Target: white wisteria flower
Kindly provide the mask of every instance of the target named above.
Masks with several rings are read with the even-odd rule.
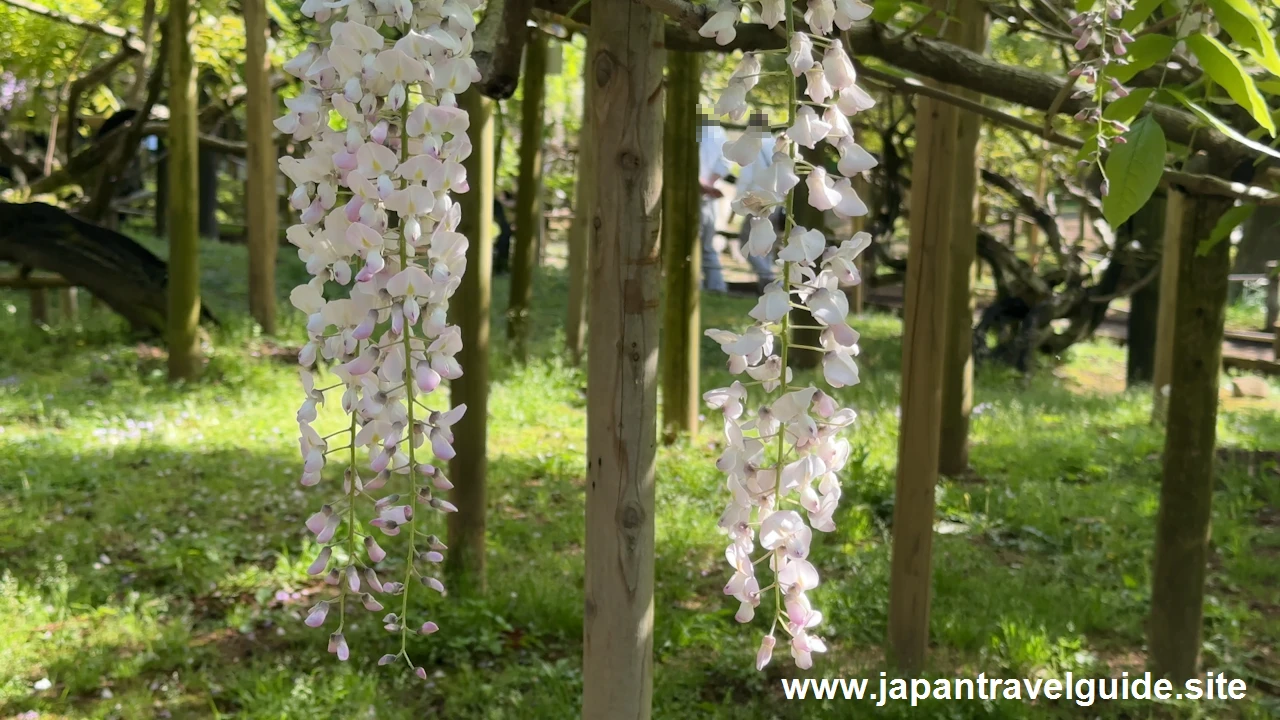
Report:
[[[304,399],[297,415],[303,486],[322,486],[325,466],[331,461],[345,466],[331,498],[305,522],[320,548],[307,570],[335,588],[336,596],[316,603],[305,616],[307,626],[322,628],[337,610],[337,630],[330,635],[329,650],[345,662],[351,653],[343,632],[351,599],[373,613],[385,609],[374,593],[400,597],[401,609],[382,618],[385,629],[400,636],[400,651],[383,657],[379,665],[403,661],[419,678],[427,675],[407,657],[405,640],[411,629],[428,635],[440,629],[434,622],[411,623],[406,616],[414,581],[442,593],[445,586],[424,570],[443,559],[444,546],[423,530],[431,513],[457,510],[432,490],[447,491],[453,484],[427,460],[453,458],[453,427],[466,409],[432,410],[431,397],[442,381],[461,377],[459,329],[447,324],[447,309],[465,271],[466,238],[456,231],[461,211],[449,193],[467,191],[463,162],[471,152],[468,114],[457,106],[457,95],[480,77],[470,54],[479,0],[414,3],[407,0],[306,0],[300,11],[328,35],[285,64],[285,71],[303,82],[302,93],[286,101],[287,113],[274,123],[280,131],[309,144],[305,158],[282,157],[280,170],[296,184],[290,202],[300,220],[285,232],[312,278],[292,291],[291,303],[307,316],[308,341],[299,354]],[[355,519],[358,505],[371,504],[369,527],[404,544],[403,580],[383,583],[375,569],[389,554]],[[327,394],[337,392],[344,418],[336,432],[323,436],[316,429]],[[316,362],[328,360],[335,383],[323,388]]]
[[[755,323],[741,332],[713,329],[706,332],[727,353],[729,373],[739,377],[728,387],[709,390],[703,397],[711,408],[722,413],[726,444],[716,464],[725,475],[729,499],[716,524],[729,538],[725,557],[733,572],[723,591],[739,603],[735,618],[742,623],[754,622],[764,607],[771,626],[757,650],[756,667],[762,670],[772,659],[778,632],[785,633],[792,658],[800,669],[812,666],[814,653],[826,652],[826,642],[815,632],[824,618],[806,595],[823,579],[812,556],[815,533],[833,532],[841,491],[840,476],[851,456],[851,445],[846,437],[857,414],[814,386],[798,386],[789,366],[794,353],[821,353],[821,376],[832,389],[858,384],[858,334],[848,323],[849,304],[842,288],[862,282],[856,259],[870,245],[871,235],[861,232],[832,246],[823,231],[795,223],[795,190],[803,178],[811,207],[846,218],[868,213],[850,179],[875,167],[878,160],[859,145],[848,116],[874,107],[874,100],[857,86],[856,69],[840,40],[825,36],[870,16],[871,6],[859,0],[809,0],[804,16],[809,32],[798,32],[792,4],[763,0],[759,14],[767,26],[786,21],[790,109],[788,125],[771,158],[760,159],[763,138],[754,127],[724,146],[725,157],[747,168],[751,179],[740,188],[731,206],[748,224],[744,252],[767,257],[782,238],[776,258],[785,265],[779,278],[768,285],[748,315]],[[749,108],[749,78],[759,74],[759,60],[753,55],[743,59],[716,103],[717,114],[742,117]],[[718,6],[701,31],[704,36],[728,37],[724,23],[739,10],[727,2]],[[808,322],[803,328],[818,331],[818,345],[802,345],[791,338],[796,322]],[[781,208],[786,225],[780,234],[769,216]],[[839,155],[831,172],[822,158],[830,147]],[[802,97],[795,80],[804,75],[807,90]],[[816,152],[798,159],[798,146]],[[761,399],[748,392],[753,385],[765,393]],[[772,589],[773,605],[761,599]]]

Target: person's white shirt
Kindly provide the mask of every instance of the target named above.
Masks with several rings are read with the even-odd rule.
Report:
[[[699,180],[711,184],[713,175],[722,178],[727,177],[729,170],[729,163],[723,154],[723,145],[727,141],[727,137],[722,127],[718,125],[704,125],[699,128]]]
[[[770,135],[762,139],[760,152],[755,161],[743,167],[739,174],[737,184],[738,192],[745,192],[750,186],[755,172],[759,169],[767,168],[771,165],[776,145],[776,138]]]

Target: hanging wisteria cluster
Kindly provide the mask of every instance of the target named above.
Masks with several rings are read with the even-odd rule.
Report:
[[[726,157],[742,166],[752,165],[750,184],[739,189],[732,208],[750,224],[747,252],[767,257],[778,240],[771,214],[784,211],[781,277],[769,285],[750,315],[756,322],[743,333],[708,330],[727,355],[730,373],[748,377],[704,395],[711,408],[722,410],[727,445],[716,466],[726,474],[731,499],[718,524],[730,536],[726,556],[734,574],[723,591],[739,601],[738,622],[751,622],[765,594],[772,590],[771,629],[763,638],[756,660],[761,670],[771,659],[780,626],[789,638],[790,652],[799,668],[811,667],[812,653],[825,651],[825,642],[813,632],[823,619],[805,594],[819,584],[819,573],[808,559],[813,531],[830,532],[841,492],[838,475],[849,459],[851,445],[841,434],[855,422],[855,413],[815,386],[795,386],[788,362],[792,352],[822,352],[823,376],[833,389],[858,383],[858,334],[847,325],[848,301],[841,287],[861,283],[855,260],[872,239],[864,232],[831,247],[820,230],[803,228],[794,222],[793,194],[804,175],[811,207],[849,219],[869,212],[852,187],[851,178],[876,166],[876,159],[856,143],[848,117],[875,105],[871,97],[857,86],[855,69],[840,40],[828,36],[868,17],[873,8],[857,0],[811,0],[803,17],[810,32],[798,32],[792,3],[767,0],[751,7],[770,28],[785,22],[788,45],[790,123],[771,158],[762,157],[763,130],[749,130],[723,147]],[[760,53],[746,54],[715,107],[716,113],[738,121],[747,113],[747,97],[761,75]],[[745,8],[725,0],[699,32],[723,45],[731,42]],[[839,151],[838,177],[797,157],[797,146],[813,149],[825,141]],[[789,336],[796,329],[820,330],[820,347],[797,344]],[[793,307],[809,311],[816,325],[797,325],[790,320]],[[753,409],[748,407],[749,386],[761,386],[766,399]],[[806,97],[798,97],[797,79],[804,75]],[[757,568],[767,568],[773,578],[759,578]]]
[[[1084,53],[1091,47],[1097,48],[1092,57],[1082,54],[1081,60],[1069,72],[1072,77],[1083,79],[1087,86],[1073,93],[1074,99],[1089,98],[1092,102],[1075,115],[1076,120],[1095,124],[1096,145],[1091,143],[1079,164],[1083,167],[1096,163],[1104,178],[1100,188],[1101,195],[1106,196],[1110,190],[1100,158],[1110,143],[1124,144],[1125,140],[1122,134],[1130,129],[1125,123],[1104,117],[1105,104],[1110,99],[1117,99],[1129,95],[1129,90],[1115,77],[1106,72],[1109,66],[1129,64],[1126,58],[1128,44],[1136,39],[1118,24],[1125,12],[1132,9],[1132,0],[1104,0],[1099,8],[1079,13],[1069,20],[1073,36],[1077,38],[1075,48]]]
[[[308,571],[335,587],[335,595],[312,607],[304,622],[311,627],[323,627],[336,605],[337,624],[328,649],[345,661],[350,651],[343,633],[353,602],[377,614],[385,609],[379,595],[398,608],[381,618],[386,629],[399,637],[399,651],[382,657],[380,665],[403,661],[422,679],[427,673],[407,656],[408,635],[438,631],[434,621],[409,618],[409,597],[416,584],[444,594],[444,585],[434,575],[446,547],[427,530],[426,512],[455,512],[450,502],[434,494],[452,487],[439,464],[453,457],[451,426],[460,419],[466,407],[433,409],[431,398],[440,383],[463,375],[455,356],[462,346],[458,328],[447,323],[446,310],[466,268],[467,239],[457,231],[461,210],[449,194],[468,190],[462,161],[471,153],[467,113],[457,106],[457,96],[480,78],[471,54],[476,0],[306,0],[301,12],[324,27],[328,45],[313,44],[284,68],[304,83],[303,93],[286,101],[289,112],[274,123],[280,131],[310,144],[305,158],[281,158],[281,169],[297,186],[289,200],[302,220],[286,233],[313,278],[292,291],[291,302],[306,315],[309,341],[298,356],[305,399],[298,413],[304,486],[320,486],[329,460],[345,465],[342,482],[323,485],[333,496],[305,522],[321,549]],[[346,419],[335,433],[323,435],[313,427],[321,405],[337,396]],[[380,578],[378,568],[389,556],[373,533],[397,538],[403,560],[394,580]],[[315,365],[323,358],[338,383],[317,388]],[[362,523],[356,510],[366,506],[374,518]]]

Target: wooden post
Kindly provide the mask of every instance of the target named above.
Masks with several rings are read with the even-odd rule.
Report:
[[[907,274],[905,283],[901,405],[889,600],[889,656],[896,669],[910,674],[922,669],[927,651],[930,603],[932,537],[939,455],[942,374],[946,345],[946,290],[949,280],[951,210],[954,204],[953,168],[958,130],[958,112],[950,105],[922,96],[917,98],[915,167],[928,170],[914,175],[910,195],[911,216]],[[930,0],[929,6],[945,13],[947,0]]]
[[[50,314],[48,292],[42,288],[34,288],[29,291],[30,321],[33,327],[39,327],[48,324]]]
[[[978,148],[982,119],[977,113],[960,111],[955,152],[950,246],[949,277],[947,292],[946,346],[943,373],[939,460],[939,472],[945,475],[961,475],[969,469],[968,443],[970,419],[973,402],[973,370],[972,347],[974,306],[973,289],[973,274],[976,258],[977,230],[975,222],[979,168]],[[987,44],[988,22],[984,4],[978,0],[958,0],[954,7],[954,21],[948,24],[945,39],[974,52],[984,52]],[[952,91],[977,102],[982,100],[978,93],[951,88]]]
[[[463,348],[457,355],[465,374],[450,384],[451,405],[467,404],[467,412],[455,426],[455,456],[449,466],[454,487],[449,498],[459,510],[447,516],[449,552],[446,557],[446,567],[451,587],[464,594],[484,593],[486,585],[486,547],[487,423],[490,376],[489,367],[489,347],[492,259],[492,226],[494,191],[494,141],[492,103],[474,87],[459,97],[461,107],[470,115],[470,136],[474,152],[464,161],[470,191],[458,197],[463,210],[459,231],[468,238],[467,271],[451,304],[451,311],[460,330]]]
[[[1160,305],[1158,310],[1155,353],[1153,368],[1153,423],[1163,423],[1167,402],[1166,389],[1171,382],[1173,357],[1175,353],[1174,322],[1178,288],[1178,268],[1181,253],[1183,226],[1182,221],[1186,196],[1178,190],[1173,189],[1168,192],[1159,284]]]
[[[265,0],[242,0],[246,29],[246,61],[245,65],[247,130],[246,235],[249,258],[249,307],[251,315],[268,335],[276,331],[276,302],[275,265],[279,245],[277,181],[278,159],[274,139],[275,94],[269,82],[270,60],[267,50],[268,26]]]
[[[664,130],[664,156],[662,245],[664,274],[662,339],[660,356],[663,405],[663,436],[669,443],[682,433],[693,437],[697,433],[699,404],[700,294],[701,279],[700,240],[700,191],[694,169],[698,167],[698,106],[701,88],[701,55],[693,52],[669,52],[667,56],[668,92]]]
[[[196,378],[201,368],[198,336],[200,312],[199,277],[198,173],[197,169],[198,141],[196,90],[196,69],[192,53],[192,17],[190,0],[171,0],[168,12],[168,30],[165,42],[168,54],[170,121],[168,131],[170,154],[168,166],[169,196],[168,226],[170,250],[168,266],[168,369],[170,380],[190,380]]]
[[[592,108],[593,136],[596,141],[597,200],[592,214],[592,270],[588,372],[583,714],[584,720],[647,720],[651,717],[654,565],[654,469],[657,439],[656,375],[657,371],[663,104],[663,16],[636,0],[596,0],[591,11],[589,76],[595,85]]]
[[[60,312],[63,320],[70,325],[74,326],[78,322],[79,318],[78,289],[73,286],[62,289],[60,293]]]
[[[1150,282],[1132,294],[1127,326],[1127,362],[1126,383],[1130,387],[1151,382],[1153,377],[1157,327],[1160,303],[1159,282]],[[1119,233],[1120,243],[1136,242],[1145,254],[1158,252],[1163,241],[1167,200],[1167,194],[1158,190],[1140,210],[1121,227]]]
[[[1222,240],[1204,255],[1196,253],[1200,240],[1208,237],[1232,201],[1227,197],[1187,194],[1183,199],[1179,216],[1170,215],[1168,229],[1179,228],[1173,339],[1177,351],[1172,356],[1171,381],[1156,536],[1148,643],[1153,673],[1180,682],[1196,675],[1201,644],[1204,585],[1209,549],[1215,438],[1230,253],[1230,243]]]
[[[531,35],[525,49],[524,76],[522,83],[522,106],[519,175],[517,187],[516,225],[511,264],[510,294],[507,315],[507,336],[512,345],[512,354],[519,362],[525,359],[527,351],[529,309],[532,300],[533,278],[538,257],[536,245],[543,219],[539,202],[541,179],[543,128],[543,104],[546,74],[547,36],[536,28],[530,28]]]
[[[580,364],[584,348],[588,318],[587,296],[590,272],[589,222],[592,215],[592,199],[595,193],[595,151],[591,133],[590,111],[594,85],[587,74],[590,64],[584,61],[583,96],[583,111],[578,143],[578,155],[576,167],[574,216],[568,238],[568,273],[569,277],[568,314],[566,325],[566,342],[570,360],[575,365]],[[588,41],[584,56],[590,58],[591,47]]]

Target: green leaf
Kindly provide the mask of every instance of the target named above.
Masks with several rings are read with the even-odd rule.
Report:
[[[1124,15],[1119,24],[1122,29],[1129,31],[1133,30],[1150,16],[1154,11],[1160,5],[1162,0],[1138,0],[1133,9]]]
[[[1270,112],[1266,103],[1253,81],[1234,54],[1217,40],[1201,33],[1196,33],[1186,39],[1187,46],[1200,61],[1202,67],[1213,81],[1224,88],[1235,102],[1248,111],[1260,125],[1268,130],[1273,137],[1276,133],[1276,127],[1270,116]]]
[[[1154,88],[1136,88],[1127,96],[1108,103],[1103,112],[1103,117],[1108,120],[1112,120],[1124,123],[1128,123],[1136,117],[1153,93]]]
[[[1134,42],[1129,44],[1126,56],[1130,64],[1125,65],[1112,65],[1107,68],[1107,75],[1114,77],[1121,82],[1125,83],[1138,73],[1168,58],[1172,52],[1176,44],[1175,38],[1155,33],[1151,33],[1137,38]]]
[[[901,0],[875,0],[873,6],[873,10],[871,18],[874,22],[883,23],[887,23],[893,19],[901,8]]]
[[[1166,141],[1162,128],[1150,115],[1141,118],[1124,136],[1127,142],[1114,146],[1106,161],[1105,170],[1110,192],[1102,200],[1104,216],[1112,228],[1116,228],[1144,205],[1154,192],[1164,171]]]
[[[1277,50],[1275,41],[1270,30],[1254,5],[1247,0],[1207,0],[1207,4],[1213,9],[1214,15],[1221,27],[1227,31],[1235,42],[1247,51],[1264,67],[1275,75],[1280,75],[1280,55]]]
[[[266,7],[269,15],[281,28],[286,33],[292,33],[296,32],[296,26],[290,17],[289,14],[282,10],[276,0],[267,0]]]
[[[1228,237],[1235,228],[1247,220],[1254,212],[1256,205],[1247,204],[1233,207],[1224,212],[1212,231],[1209,238],[1200,242],[1197,247],[1196,253],[1201,256],[1206,255],[1215,245]]]
[[[1280,95],[1280,81],[1270,80],[1266,80],[1264,81],[1260,81],[1256,83],[1258,88],[1262,91],[1267,93]]]
[[[1096,3],[1096,0],[1075,0],[1075,10],[1079,13],[1085,12],[1091,10]]]
[[[1280,159],[1280,152],[1268,146],[1247,137],[1215,116],[1202,106],[1192,100],[1180,91],[1170,88],[1164,88],[1160,92],[1168,95],[1189,109],[1202,120],[1214,128],[1238,142],[1254,150],[1271,156]]]

